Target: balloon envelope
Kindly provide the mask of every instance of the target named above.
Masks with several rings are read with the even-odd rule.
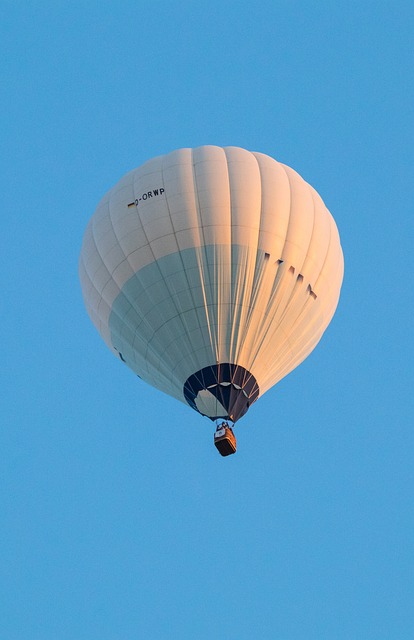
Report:
[[[80,276],[85,304],[91,318],[108,347],[142,379],[212,419],[223,417],[237,421],[254,401],[298,365],[315,348],[336,310],[343,274],[343,256],[335,222],[317,192],[290,168],[265,155],[234,147],[205,146],[194,149],[182,149],[150,160],[121,179],[102,199],[86,230],[80,257]]]

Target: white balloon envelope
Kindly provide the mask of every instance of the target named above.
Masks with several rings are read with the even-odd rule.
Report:
[[[335,312],[343,276],[343,257],[336,224],[317,192],[293,170],[266,155],[234,147],[203,146],[195,149],[184,148],[150,160],[121,179],[102,199],[86,230],[80,257],[80,276],[85,304],[91,318],[108,347],[143,380],[212,419],[225,418],[235,422],[246,413],[250,405],[305,359],[317,344]]]

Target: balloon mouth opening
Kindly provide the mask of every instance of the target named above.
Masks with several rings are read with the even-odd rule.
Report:
[[[244,415],[259,396],[259,387],[255,378],[248,370],[241,366],[229,363],[221,363],[205,367],[194,373],[186,380],[183,390],[185,401],[196,411],[212,420],[223,419],[230,420],[234,423]]]

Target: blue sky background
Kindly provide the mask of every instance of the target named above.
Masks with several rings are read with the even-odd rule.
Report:
[[[414,637],[413,530],[413,280],[412,276],[414,153],[414,9],[411,2],[199,1],[2,1],[0,7],[1,99],[2,287],[0,606],[0,637],[6,640],[125,640],[170,638],[208,640],[405,640]],[[345,256],[345,278],[338,313],[313,355],[258,402],[237,426],[238,453],[226,460],[213,448],[211,422],[139,381],[105,347],[84,311],[76,266],[84,229],[100,198],[123,174],[154,156],[181,147],[203,144],[234,145],[268,154],[293,167],[319,191],[338,223]]]

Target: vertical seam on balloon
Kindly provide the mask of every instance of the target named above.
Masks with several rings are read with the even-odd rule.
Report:
[[[315,224],[316,219],[315,210],[315,203],[312,190],[309,184],[305,182],[306,188],[310,196],[312,204],[313,217],[312,230],[306,251],[306,255],[302,265],[297,267],[300,271],[304,270],[304,265],[305,265],[309,255],[309,250],[311,246],[315,233]],[[309,283],[311,287],[312,287],[312,283]]]
[[[258,169],[260,184],[260,215],[258,228],[256,253],[252,287],[247,306],[248,309],[245,321],[245,329],[242,342],[240,349],[243,348],[249,332],[250,331],[252,319],[254,315],[253,309],[260,296],[265,275],[268,266],[268,262],[259,252],[259,241],[262,228],[263,210],[263,181],[260,163],[255,153],[251,153],[255,159]],[[256,273],[260,267],[260,273],[256,278]]]
[[[323,257],[319,271],[317,275],[315,275],[313,283],[311,283],[312,288],[316,290],[316,284],[325,264],[326,260],[328,254],[331,241],[332,232],[331,225],[331,215],[320,198],[317,201],[315,192],[311,186],[309,186],[311,192],[314,205],[315,213],[317,207],[321,209],[323,214],[320,216],[327,220],[327,224],[329,233],[329,237],[326,243],[325,253]]]
[[[195,253],[197,260],[200,276],[200,281],[205,307],[205,314],[207,322],[207,326],[211,345],[215,347],[216,355],[216,359],[218,358],[217,345],[214,345],[213,335],[211,329],[209,313],[205,285],[205,274],[207,271],[208,277],[208,284],[210,289],[210,293],[212,293],[212,289],[210,281],[210,276],[208,272],[208,259],[203,227],[202,223],[200,203],[199,200],[196,175],[194,157],[194,150],[191,148],[191,162],[194,190],[196,210],[197,218],[198,222],[199,240],[202,241],[202,246],[195,247]],[[205,258],[207,269],[204,269],[203,260],[203,253]],[[200,332],[203,333],[200,322],[199,321]]]
[[[237,264],[237,270],[235,274],[235,281],[237,285],[234,290],[234,296],[232,296],[233,312],[233,328],[231,332],[231,340],[234,345],[231,360],[235,362],[239,359],[241,351],[241,344],[243,344],[243,333],[240,329],[244,324],[244,302],[247,277],[247,273],[249,249],[244,246],[239,244],[235,245],[233,239],[233,224],[236,220],[233,200],[232,195],[232,183],[231,174],[229,166],[231,148],[224,148],[226,160],[229,190],[230,212],[231,261],[232,266],[231,271],[231,277],[233,282],[233,264]],[[233,247],[237,247],[238,260],[233,260],[234,256]],[[236,333],[237,339],[233,339]]]
[[[337,282],[337,286],[338,288],[337,293],[334,298],[332,304],[326,307],[327,310],[324,317],[327,328],[337,308],[339,301],[341,288],[342,286],[344,274],[344,268],[343,261],[339,261],[337,269],[335,273],[335,278]]]
[[[328,214],[329,218],[329,234],[330,234],[327,252],[326,252],[324,261],[321,268],[319,275],[314,284],[315,288],[319,290],[319,285],[320,279],[323,274],[331,252],[333,246],[332,235],[333,237],[332,230],[332,225],[335,224],[331,215],[329,211],[325,208]],[[323,295],[326,300],[329,297],[325,294],[329,293],[330,287],[328,282],[328,290],[326,290],[326,285],[324,290]],[[326,310],[323,304],[323,313],[324,319],[326,316]]]
[[[286,245],[286,241],[289,236],[289,233],[292,221],[292,192],[291,183],[288,172],[287,173],[286,168],[281,162],[280,165],[286,176],[288,182],[289,188],[289,210],[288,223],[284,239],[281,258],[284,259],[284,249]]]
[[[238,353],[237,342],[239,338],[239,335],[237,331],[237,339],[235,344],[234,334],[238,324],[236,321],[236,310],[238,314],[238,306],[239,292],[241,285],[241,278],[238,277],[240,268],[238,265],[238,270],[236,274],[233,273],[235,261],[234,260],[233,229],[233,206],[231,188],[230,174],[228,160],[228,148],[223,148],[228,186],[229,204],[229,213],[230,227],[229,231],[230,237],[230,305],[231,303],[230,314],[233,319],[230,337],[230,347],[229,352],[230,360],[235,362]],[[240,246],[236,249],[240,252]],[[239,261],[236,262],[239,265]]]
[[[228,320],[232,315],[232,308],[231,310],[232,298],[231,294],[232,288],[232,209],[231,202],[230,181],[227,157],[226,148],[219,148],[221,156],[220,162],[223,162],[223,169],[225,169],[227,178],[229,209],[227,218],[230,222],[229,226],[230,244],[229,259],[230,257],[229,270],[229,281],[227,295],[227,301],[225,291],[226,267],[224,263],[224,258],[226,251],[225,246],[216,242],[214,250],[218,252],[220,259],[218,263],[216,279],[217,279],[217,343],[218,345],[216,357],[217,362],[234,359],[235,354],[231,352],[232,341],[228,344],[227,334],[228,328]],[[226,300],[230,307],[227,311],[227,318],[223,318],[222,300]],[[225,341],[225,353],[221,351]],[[224,332],[224,337],[221,333]]]
[[[333,284],[336,280],[340,273],[341,279],[341,286],[343,279],[344,272],[343,255],[342,249],[338,237],[338,241],[339,251],[337,260],[335,266],[335,268],[331,270],[331,274],[335,274],[331,278],[328,284],[327,292],[329,293],[333,288]],[[338,293],[334,301],[330,305],[325,308],[324,318],[327,327],[334,313],[339,301],[340,285],[339,287]],[[332,216],[331,221],[331,225],[337,226]]]
[[[236,362],[237,359],[239,334],[239,324],[238,319],[239,309],[238,302],[240,289],[241,285],[239,275],[240,268],[238,265],[236,273],[234,265],[240,263],[235,261],[235,246],[233,240],[233,205],[229,166],[228,149],[223,147],[224,161],[226,171],[228,195],[228,203],[229,209],[228,214],[229,226],[230,246],[229,257],[230,261],[229,276],[230,281],[229,286],[229,315],[232,321],[230,333],[230,342],[228,352],[228,357],[230,362]],[[240,253],[241,249],[239,245],[236,250]]]
[[[178,253],[182,269],[190,296],[193,303],[193,308],[196,309],[195,301],[185,268],[182,254],[179,248],[179,246],[171,215],[171,212],[167,196],[166,199],[166,204],[171,223],[173,230],[174,236],[176,240],[178,249]],[[166,280],[164,281],[173,301],[182,325],[184,332],[188,333],[189,329],[184,320],[182,311],[178,307],[174,299],[175,293],[171,289]],[[194,352],[187,349],[187,357],[194,361],[194,367],[197,367],[194,357]],[[163,160],[161,170],[163,186],[165,187],[164,174],[164,164],[165,160]],[[199,322],[198,315],[197,320],[201,333],[201,326]],[[170,373],[176,370],[173,368]],[[170,346],[170,343],[167,348]]]

